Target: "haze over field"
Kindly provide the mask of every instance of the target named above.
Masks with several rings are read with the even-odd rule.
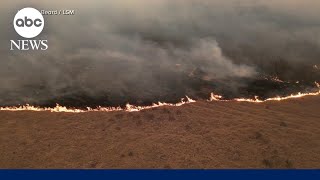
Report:
[[[282,95],[282,89],[289,89],[288,94],[292,91],[311,90],[314,82],[320,80],[320,72],[314,65],[320,66],[320,20],[319,16],[320,2],[316,0],[273,0],[269,1],[249,0],[233,0],[225,2],[221,0],[155,0],[151,1],[143,0],[132,1],[126,0],[94,1],[82,2],[71,0],[66,2],[32,1],[25,2],[4,0],[1,6],[0,26],[5,28],[1,29],[0,74],[0,106],[23,104],[28,103],[40,105],[53,105],[57,102],[72,106],[122,105],[127,102],[138,104],[146,104],[158,101],[176,101],[185,95],[195,98],[208,97],[212,91],[231,97],[251,96],[255,95],[264,96]],[[45,29],[36,39],[48,39],[49,50],[45,51],[9,51],[10,39],[23,39],[15,33],[12,23],[16,11],[28,6],[43,10],[75,9],[76,14],[72,16],[45,16]],[[286,85],[257,83],[257,79],[271,76],[286,81],[294,82],[298,81],[303,85]]]

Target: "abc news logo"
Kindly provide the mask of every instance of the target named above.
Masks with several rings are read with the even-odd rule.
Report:
[[[22,9],[18,11],[14,18],[13,24],[14,26],[15,31],[21,36],[30,40],[10,40],[11,43],[10,50],[47,50],[48,48],[48,41],[46,40],[31,40],[32,37],[33,38],[39,35],[42,31],[44,27],[44,19],[41,13],[37,10],[33,8],[28,7]]]
[[[22,19],[17,19],[16,24],[14,24],[18,27],[32,27],[33,25],[37,27],[39,27],[43,24],[42,23],[41,19],[38,18],[33,21],[32,19],[29,19],[26,15],[24,20]]]

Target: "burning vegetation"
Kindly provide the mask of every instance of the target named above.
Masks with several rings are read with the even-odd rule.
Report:
[[[133,109],[141,109],[140,107],[152,107],[155,102],[164,102],[175,106],[185,95],[195,100],[206,100],[211,93],[221,96],[220,100],[232,100],[249,99],[255,101],[263,101],[277,97],[282,98],[319,92],[314,82],[320,82],[319,58],[320,52],[317,29],[319,22],[314,14],[318,14],[319,5],[313,2],[283,3],[264,1],[253,3],[249,0],[239,3],[235,1],[188,0],[180,1],[147,1],[143,0],[127,3],[112,0],[107,2],[73,3],[80,13],[69,18],[49,18],[46,22],[46,30],[41,35],[48,37],[51,46],[44,53],[34,52],[13,52],[6,48],[0,53],[0,107],[11,107],[29,104],[21,109],[38,107],[44,109],[78,109],[82,111],[104,107],[120,107],[104,109],[113,110]],[[12,9],[22,5],[18,2],[7,1],[2,23],[11,24]],[[7,42],[16,35],[9,28],[3,30],[2,42]],[[38,0],[39,7],[51,7],[51,5]],[[54,28],[63,24],[64,28]],[[131,104],[129,109],[127,103]],[[127,13],[123,13],[124,8]]]
[[[166,103],[160,102],[147,106],[140,106],[132,105],[128,103],[123,108],[119,106],[120,107],[102,107],[100,106],[96,108],[87,107],[86,109],[68,108],[65,106],[61,106],[57,103],[55,107],[50,108],[46,107],[42,108],[43,107],[36,107],[28,104],[23,106],[13,107],[0,107],[0,111],[38,111],[61,112],[75,113],[92,112],[105,112],[122,111],[133,112],[138,111],[155,108],[165,106],[183,106],[181,105],[197,102],[187,96],[181,99],[181,102],[177,103]],[[253,99],[247,98],[237,98],[230,100],[226,99],[222,96],[211,93],[210,97],[208,101],[231,101],[257,103],[261,103],[269,101],[281,101],[283,100],[299,98],[307,96],[315,96],[320,95],[320,85],[316,81],[315,84],[319,89],[319,90],[315,92],[303,93],[300,92],[296,94],[292,94],[287,96],[279,96],[271,98],[264,99],[260,99],[256,95]]]

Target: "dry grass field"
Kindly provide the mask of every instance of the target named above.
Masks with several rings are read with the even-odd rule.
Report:
[[[202,168],[320,168],[320,96],[315,96],[277,102],[256,103],[240,102],[210,102],[202,101],[177,107],[163,107],[135,112],[103,112],[69,113],[33,112],[28,111],[14,112],[0,111],[0,168]]]

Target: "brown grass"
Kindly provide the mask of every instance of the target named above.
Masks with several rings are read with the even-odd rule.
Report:
[[[39,112],[0,112],[0,168],[169,168],[320,168],[320,115],[319,111],[320,97],[305,97],[307,98],[277,102],[271,102],[260,104],[233,102],[199,102],[180,107],[164,107],[156,109],[130,113],[126,112],[113,112],[109,113],[99,112],[82,113],[78,114]]]

